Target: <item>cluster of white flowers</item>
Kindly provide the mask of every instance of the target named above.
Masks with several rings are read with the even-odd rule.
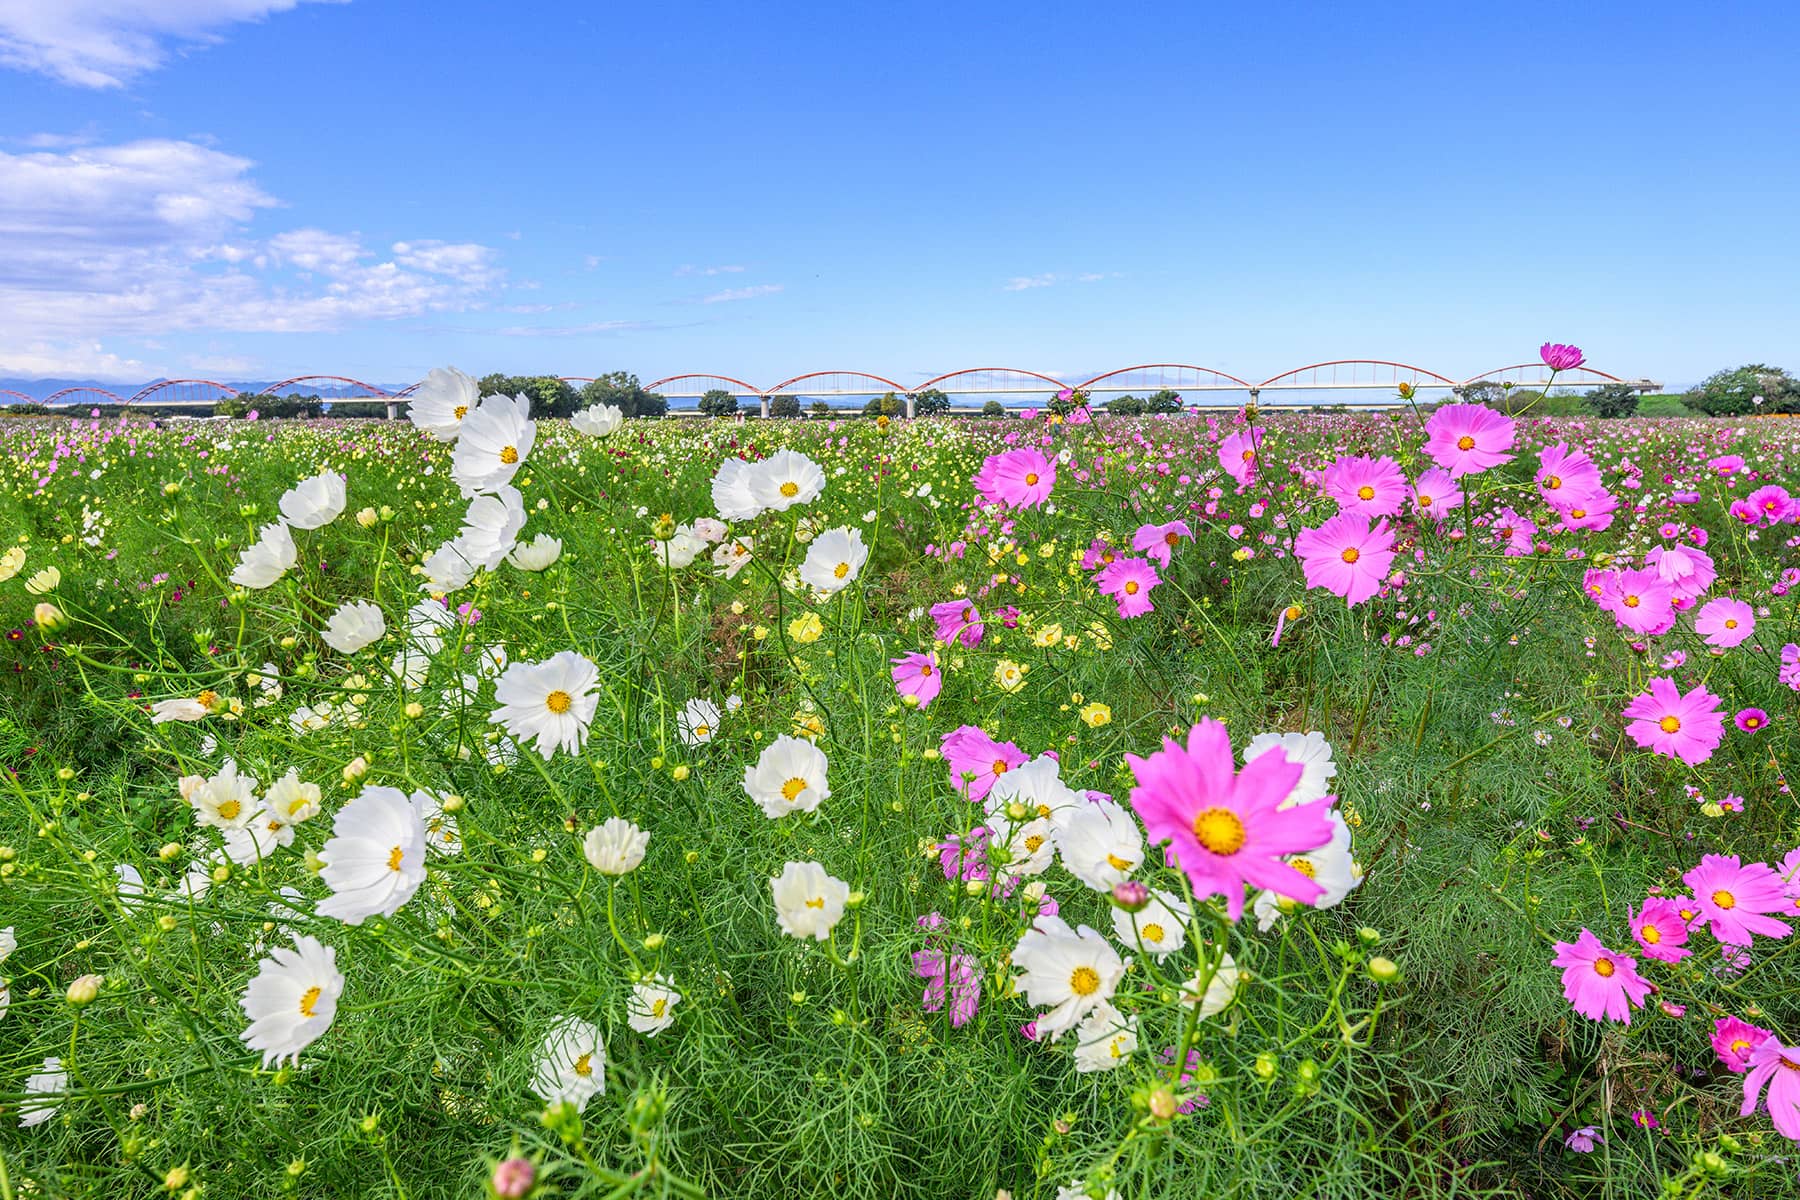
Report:
[[[297,547],[292,535],[292,529],[317,530],[331,523],[343,512],[348,500],[344,476],[328,471],[299,482],[277,502],[281,519],[261,527],[257,541],[242,552],[239,564],[229,576],[231,583],[252,590],[266,589],[282,579],[297,561]]]

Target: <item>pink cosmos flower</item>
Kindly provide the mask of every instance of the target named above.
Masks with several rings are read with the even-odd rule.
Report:
[[[1617,590],[1609,607],[1619,625],[1639,634],[1656,635],[1672,628],[1675,618],[1672,589],[1654,569],[1630,569],[1618,572],[1616,584]]]
[[[985,633],[985,627],[974,604],[965,598],[936,604],[930,608],[929,614],[935,621],[937,638],[950,646],[959,642],[968,647],[974,647],[982,641]]]
[[[1762,521],[1772,525],[1789,519],[1793,512],[1794,502],[1786,488],[1771,484],[1757,489],[1746,496],[1746,502],[1760,512]]]
[[[1711,1044],[1722,1065],[1732,1073],[1743,1074],[1748,1068],[1752,1053],[1772,1035],[1771,1031],[1748,1023],[1734,1016],[1727,1016],[1716,1020]]]
[[[1324,492],[1339,503],[1341,513],[1352,513],[1370,517],[1397,514],[1411,494],[1405,476],[1395,461],[1386,455],[1378,459],[1361,455],[1347,455],[1339,458],[1322,472]]]
[[[1305,579],[1309,588],[1322,587],[1344,598],[1353,607],[1376,594],[1390,570],[1394,557],[1394,538],[1384,517],[1371,527],[1366,518],[1350,513],[1339,513],[1316,529],[1302,530],[1295,540],[1294,552],[1301,557]]]
[[[1147,560],[1138,558],[1121,558],[1102,570],[1095,579],[1100,592],[1115,599],[1120,617],[1135,618],[1153,610],[1149,592],[1161,582],[1155,570]]]
[[[1707,460],[1706,467],[1721,475],[1729,475],[1744,469],[1745,461],[1741,456],[1733,454],[1718,456]]]
[[[892,676],[898,693],[902,696],[914,696],[917,700],[917,707],[924,711],[942,690],[942,676],[936,653],[913,652],[890,660],[893,665]]]
[[[988,456],[973,480],[974,486],[986,502],[1011,507],[1037,507],[1047,500],[1055,483],[1056,474],[1054,465],[1039,451],[1033,448],[1019,448]]]
[[[1728,509],[1728,514],[1734,519],[1747,526],[1755,526],[1761,523],[1763,516],[1762,511],[1745,500],[1740,499],[1732,501]]]
[[[1325,893],[1318,883],[1282,860],[1283,855],[1304,853],[1329,844],[1335,830],[1328,814],[1336,797],[1283,809],[1281,805],[1301,779],[1302,768],[1278,750],[1257,756],[1237,774],[1226,726],[1207,717],[1191,729],[1187,747],[1168,737],[1149,758],[1126,755],[1137,782],[1128,798],[1152,840],[1171,842],[1170,855],[1188,877],[1196,899],[1223,894],[1232,921],[1242,916],[1246,883],[1310,905]]]
[[[1265,431],[1261,427],[1251,426],[1227,436],[1220,444],[1217,455],[1221,468],[1241,486],[1248,486],[1255,477],[1261,440]]]
[[[1699,685],[1684,695],[1668,676],[1651,679],[1648,693],[1634,698],[1623,708],[1622,717],[1631,718],[1625,729],[1637,744],[1656,753],[1676,758],[1691,766],[1707,761],[1723,738],[1723,717],[1720,711],[1720,698]]]
[[[915,974],[926,981],[922,1003],[925,1012],[942,1012],[948,999],[951,1010],[951,1025],[958,1029],[974,1017],[978,1008],[981,991],[981,972],[977,960],[956,946],[948,950],[926,949],[915,952],[912,956]]]
[[[1800,1046],[1788,1046],[1771,1034],[1752,1052],[1744,1080],[1741,1116],[1749,1116],[1755,1112],[1760,1101],[1765,1103],[1776,1131],[1793,1141],[1800,1142]],[[1766,1100],[1761,1096],[1766,1085]]]
[[[1762,708],[1748,707],[1738,711],[1735,715],[1734,722],[1740,731],[1748,733],[1754,733],[1766,727],[1769,722],[1768,714]]]
[[[1773,868],[1764,863],[1742,864],[1737,856],[1707,854],[1682,879],[1691,889],[1701,919],[1707,921],[1714,938],[1723,944],[1749,946],[1755,934],[1779,940],[1792,934],[1791,927],[1767,914],[1790,911],[1792,907],[1784,893],[1783,882]]]
[[[1701,607],[1695,615],[1695,630],[1709,646],[1729,648],[1737,646],[1751,635],[1755,627],[1754,611],[1746,602],[1728,597],[1719,597]]]
[[[1529,555],[1535,548],[1536,524],[1508,506],[1493,518],[1492,527],[1494,537],[1505,545],[1503,554],[1508,557]]]
[[[965,836],[953,835],[945,841],[936,844],[940,866],[946,880],[984,881],[991,877],[986,858],[986,846],[992,832],[984,826],[977,826]]]
[[[1546,343],[1539,348],[1542,361],[1554,371],[1560,372],[1574,369],[1583,365],[1585,358],[1581,350],[1573,345]]]
[[[1681,906],[1674,900],[1662,897],[1647,897],[1639,911],[1632,916],[1630,924],[1632,934],[1647,957],[1664,962],[1675,962],[1691,955],[1692,951],[1685,948],[1689,933],[1688,923],[1681,917]]]
[[[953,790],[966,793],[968,799],[977,802],[985,798],[998,778],[1009,770],[1024,765],[1030,758],[1014,744],[997,742],[977,726],[965,725],[943,736],[940,749],[949,766],[950,783]],[[974,774],[973,781],[965,783],[964,774]]]
[[[1131,548],[1141,552],[1164,567],[1168,566],[1173,549],[1184,538],[1192,540],[1192,531],[1184,521],[1177,520],[1161,525],[1146,524],[1136,529]]]
[[[1599,471],[1587,454],[1579,450],[1572,450],[1566,442],[1559,442],[1540,451],[1540,467],[1534,478],[1546,503],[1559,510],[1577,505],[1587,497],[1603,490]]]
[[[1111,564],[1118,556],[1117,551],[1102,540],[1094,539],[1084,554],[1080,564],[1082,571],[1091,571]]]
[[[1483,405],[1462,403],[1441,406],[1426,420],[1427,439],[1422,448],[1439,466],[1458,479],[1512,461],[1513,455],[1506,453],[1514,444],[1515,424],[1512,419]]]
[[[1718,574],[1713,559],[1700,548],[1677,546],[1653,546],[1645,555],[1646,567],[1655,569],[1660,578],[1669,584],[1673,598],[1678,602],[1698,599],[1711,587]]]
[[[1562,518],[1557,528],[1561,533],[1579,530],[1604,531],[1612,525],[1618,502],[1616,497],[1607,491],[1601,490],[1573,501],[1568,507],[1557,510]]]
[[[1562,968],[1565,996],[1577,1013],[1594,1020],[1609,1019],[1630,1025],[1630,1008],[1639,1007],[1654,988],[1636,972],[1634,958],[1609,951],[1592,932],[1584,928],[1574,943],[1558,942],[1553,946],[1557,952],[1552,964]]]
[[[1783,645],[1780,653],[1781,657],[1777,675],[1778,681],[1796,691],[1800,691],[1800,645],[1788,643]]]
[[[1449,511],[1462,505],[1466,497],[1449,473],[1441,468],[1434,467],[1422,472],[1412,487],[1412,503],[1418,516],[1425,519],[1440,519]]]

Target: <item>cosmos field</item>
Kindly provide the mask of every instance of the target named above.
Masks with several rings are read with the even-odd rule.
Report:
[[[442,370],[402,421],[170,423],[52,417],[0,429],[0,764],[0,1196],[1525,1197],[1794,1196],[1800,1100],[1800,819],[1786,781],[1800,707],[1800,502],[1789,494],[1800,426],[1784,420],[1550,419],[1455,405],[1368,414],[798,421],[543,420]]]

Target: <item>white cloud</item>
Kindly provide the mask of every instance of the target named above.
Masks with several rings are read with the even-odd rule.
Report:
[[[741,301],[778,293],[783,290],[783,285],[773,284],[769,285],[757,285],[741,288],[724,290],[706,295],[700,298],[700,303],[707,304]]]
[[[260,20],[308,0],[0,0],[0,64],[43,74],[69,84],[94,88],[120,87],[139,74],[163,65],[171,50],[221,41],[216,31],[232,24]]]
[[[1020,291],[1051,286],[1057,281],[1057,276],[1051,272],[1032,276],[1014,277],[1005,284],[1004,291]]]
[[[140,382],[153,373],[144,363],[106,351],[99,342],[78,342],[62,343],[36,342],[20,346],[0,346],[0,375],[36,378],[76,378],[120,382]]]
[[[179,331],[314,331],[335,329],[356,321],[469,309],[504,278],[493,248],[424,239],[393,242],[386,257],[366,247],[360,234],[301,227],[256,240],[245,229],[257,214],[278,205],[249,179],[250,161],[187,141],[149,140],[111,146],[12,154],[0,152],[0,308],[12,339],[48,344],[84,344],[93,337],[158,335]]]
[[[745,272],[746,267],[742,265],[731,265],[711,266],[702,268],[689,264],[677,268],[674,273],[676,277],[707,276],[714,276],[722,274],[733,274]]]

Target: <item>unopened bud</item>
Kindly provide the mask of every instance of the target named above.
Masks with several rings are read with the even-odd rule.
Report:
[[[1367,968],[1370,977],[1378,983],[1386,984],[1398,981],[1401,974],[1400,969],[1394,961],[1384,956],[1375,956],[1368,961]]]
[[[67,990],[66,998],[68,1003],[78,1007],[90,1004],[96,999],[103,980],[102,976],[95,974],[85,974],[74,980]]]
[[[507,1200],[517,1200],[527,1195],[535,1183],[536,1171],[535,1165],[529,1160],[521,1157],[512,1157],[497,1164],[491,1178],[491,1186],[495,1196]]]
[[[1111,898],[1114,905],[1125,912],[1134,913],[1141,911],[1147,906],[1151,897],[1147,885],[1135,880],[1126,880],[1115,884],[1111,890]]]

